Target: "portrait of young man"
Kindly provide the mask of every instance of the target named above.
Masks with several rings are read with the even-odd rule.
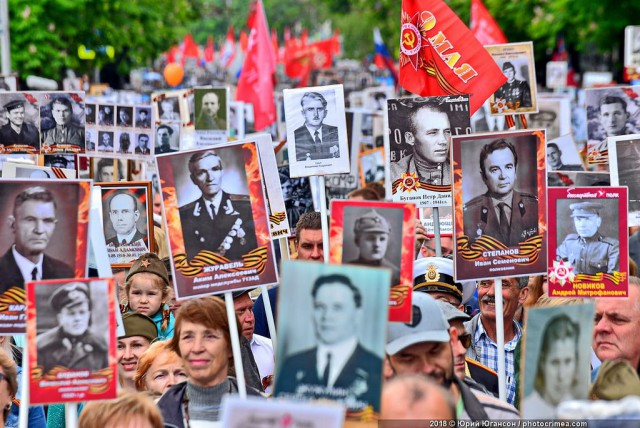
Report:
[[[0,144],[5,146],[20,145],[29,146],[39,151],[39,132],[34,122],[29,119],[26,114],[27,102],[24,98],[18,98],[14,97],[8,98],[1,96],[0,101],[3,105],[4,113],[7,123],[0,127]],[[19,147],[15,150],[11,150],[11,153],[19,153],[27,150],[21,150]],[[35,110],[32,106],[30,110]]]
[[[474,183],[481,180],[486,191],[464,202],[464,233],[472,243],[484,235],[490,236],[507,246],[515,246],[529,238],[538,234],[538,214],[537,177],[530,168],[531,162],[535,160],[535,144],[522,144],[521,154],[516,148],[521,144],[514,144],[518,138],[499,138],[483,143],[479,153],[479,174],[472,172],[463,177],[463,193],[466,182],[474,184],[474,188],[479,189]],[[531,174],[526,175],[517,173],[525,163]],[[534,180],[526,179],[532,175]]]
[[[42,138],[43,144],[48,145],[60,144],[77,146],[84,150],[85,144],[85,134],[84,123],[80,119],[75,117],[73,106],[75,102],[65,95],[58,95],[51,101],[49,106],[51,114],[56,125],[48,130],[43,130]],[[44,119],[41,118],[41,125]]]
[[[151,128],[151,109],[146,107],[136,107],[136,117],[135,126],[138,128]]]
[[[283,266],[281,292],[290,297],[279,302],[279,330],[285,334],[279,336],[275,391],[277,396],[311,399],[329,398],[344,403],[348,408],[361,410],[371,406],[374,411],[378,411],[382,376],[382,352],[384,329],[374,330],[386,317],[368,316],[376,311],[377,305],[387,306],[388,295],[380,294],[388,292],[389,272],[381,272],[357,266],[341,266],[327,269],[323,264],[301,261],[291,261]],[[311,325],[293,322],[296,317],[311,317]],[[311,280],[303,282],[297,281],[295,277],[303,272]],[[288,327],[282,328],[286,322]]]

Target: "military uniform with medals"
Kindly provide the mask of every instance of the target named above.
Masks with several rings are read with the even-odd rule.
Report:
[[[257,248],[257,243],[249,196],[243,195],[234,195],[223,192],[218,211],[212,217],[209,210],[203,197],[180,208],[179,212],[181,221],[186,254],[188,259],[193,259],[201,250],[208,250],[219,254],[231,260],[241,260],[242,256]]]

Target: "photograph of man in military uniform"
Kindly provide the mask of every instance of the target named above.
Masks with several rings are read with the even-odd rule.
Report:
[[[9,146],[16,145],[25,146],[29,146],[39,152],[39,140],[40,136],[39,131],[36,125],[38,117],[37,107],[26,101],[25,97],[18,94],[4,94],[0,96],[0,103],[3,107],[4,113],[2,118],[7,120],[0,128],[0,145]],[[10,153],[28,153],[28,147],[21,148],[15,147],[10,150]]]
[[[214,88],[200,89],[196,88],[194,91],[195,103],[195,130],[227,130],[227,88]]]
[[[522,79],[517,79],[516,65],[521,70],[528,70],[529,65],[527,60],[511,60],[502,63],[502,69],[503,73],[508,80],[495,92],[494,97],[495,100],[501,99],[505,101],[509,110],[517,110],[521,108],[525,108],[532,107],[532,96],[530,87],[527,81],[528,72],[522,72]]]
[[[215,150],[209,149],[175,157],[173,161],[178,197],[179,212],[187,258],[192,259],[204,250],[219,254],[231,260],[242,260],[242,256],[257,248],[257,242],[244,162],[243,151],[239,145]]]
[[[514,246],[538,234],[537,161],[536,153],[537,147],[537,137],[533,135],[508,136],[507,134],[498,134],[492,138],[465,140],[462,145],[462,170],[466,174],[462,176],[464,233],[472,244],[483,235],[489,235],[509,247]]]
[[[75,282],[68,283],[38,284],[35,289],[37,344],[36,364],[42,368],[45,374],[55,367],[59,367],[74,370],[89,370],[93,372],[108,367],[108,324],[107,315],[108,309],[104,302],[108,301],[107,283],[103,281]]]
[[[556,260],[563,260],[571,265],[575,274],[595,274],[600,272],[609,273],[620,270],[620,254],[618,212],[618,201],[614,199],[582,199],[578,201],[571,199],[559,199],[556,205],[557,242],[561,243],[556,250]]]
[[[402,239],[393,239],[393,237],[402,237],[402,231],[404,211],[400,208],[374,208],[363,206],[345,206],[343,221],[343,242],[342,263],[387,268],[392,272],[392,285],[400,284],[400,271],[402,248]]]

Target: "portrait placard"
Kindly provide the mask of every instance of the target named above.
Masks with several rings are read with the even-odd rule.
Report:
[[[255,141],[258,151],[262,173],[265,184],[269,218],[270,233],[272,239],[284,237],[288,237],[291,235],[289,221],[287,217],[286,208],[277,165],[272,143],[271,134],[258,134],[251,140]]]
[[[244,138],[245,134],[244,104],[243,102],[237,101],[229,101],[229,136],[234,137],[240,139]]]
[[[549,61],[546,65],[546,87],[552,89],[559,88],[559,89],[567,87],[568,63],[567,61]]]
[[[38,160],[38,164],[46,167],[66,169],[73,169],[77,174],[79,167],[78,158],[78,154],[51,154],[47,155],[43,155],[39,156]]]
[[[633,86],[618,87],[591,89],[585,90],[585,99],[587,119],[587,164],[608,164],[608,148],[606,138],[611,137],[640,133],[640,87]]]
[[[611,137],[607,138],[608,144],[610,180],[611,178],[611,186],[628,186],[628,227],[640,226],[640,181],[636,172],[640,169],[640,134],[626,135],[628,136]]]
[[[384,183],[385,178],[384,167],[384,148],[381,147],[361,152],[358,156],[360,182],[360,186],[364,187],[369,183],[377,182],[380,183]]]
[[[2,178],[35,179],[72,179],[76,178],[76,173],[75,169],[59,168],[55,168],[11,162],[6,162],[3,167],[2,172]]]
[[[330,262],[338,264],[351,264],[384,268],[390,270],[391,274],[389,306],[389,322],[411,322],[411,301],[413,281],[413,259],[415,232],[416,206],[411,203],[403,203],[345,200],[333,200],[331,204],[330,245]]]
[[[126,160],[101,157],[90,157],[90,176],[96,183],[111,182],[116,182],[126,180],[127,178],[128,165]]]
[[[591,343],[593,336],[594,303],[570,304],[550,307],[532,308],[526,312],[527,333],[524,337],[521,391],[522,402],[521,413],[523,419],[556,419],[556,406],[567,400],[587,400],[590,381]]]
[[[345,408],[340,405],[329,404],[291,402],[284,400],[268,400],[252,397],[242,399],[237,396],[226,395],[222,397],[221,426],[228,428],[244,428],[249,427],[272,428],[280,428],[284,425],[292,427],[319,428],[343,428]]]
[[[228,137],[229,99],[229,87],[194,88],[195,120],[195,128],[197,136],[197,143],[200,147],[221,144],[226,142]]]
[[[580,187],[592,187],[611,186],[610,173],[606,172],[576,171],[568,171],[564,172],[548,172],[548,187],[567,187],[571,186]]]
[[[502,70],[507,80],[489,99],[491,115],[505,115],[538,112],[537,104],[535,62],[532,42],[522,42],[484,46]]]
[[[89,203],[90,195],[90,180],[30,180],[4,179],[0,182],[0,218],[6,219],[0,229],[0,298],[5,303],[0,312],[0,335],[24,334],[26,317],[25,308],[25,282],[33,280],[71,278],[85,278],[87,269]]]
[[[173,275],[177,299],[220,293],[231,290],[249,288],[277,283],[277,275],[268,219],[263,182],[256,145],[252,141],[206,149],[157,156],[158,171],[161,182],[165,216],[167,221]]]
[[[40,150],[42,154],[57,153],[85,153],[85,116],[86,112],[84,102],[85,92],[36,92],[31,94],[37,99],[40,110],[40,131],[41,145]]]
[[[387,320],[379,315],[387,310],[390,278],[390,270],[370,267],[324,264],[305,261],[283,261],[280,294],[288,297],[279,301],[278,334],[275,383],[275,397],[309,400],[326,399],[340,402],[347,406],[347,418],[362,419],[379,414],[386,326]],[[330,308],[341,307],[339,312]]]
[[[502,133],[491,133],[453,137],[454,191],[455,270],[456,280],[466,280],[546,274],[547,235],[546,214],[546,169],[545,136],[544,130],[525,130]]]
[[[418,207],[441,206],[451,206],[451,167],[450,158],[451,136],[470,134],[469,95],[419,98],[409,98],[388,100],[388,147],[390,171],[390,179],[387,185],[387,194],[392,194],[392,200],[398,202],[414,202]]]
[[[13,92],[18,91],[18,77],[16,73],[12,74],[4,74],[0,75],[0,92]]]
[[[573,171],[585,171],[585,162],[579,152],[572,134],[570,133],[548,141],[546,148],[547,152],[547,168],[549,172],[554,171],[564,172]],[[548,186],[556,186],[549,181]]]
[[[353,174],[349,174],[337,174],[325,176],[325,193],[327,206],[329,206],[333,199],[349,199],[349,193],[357,189],[360,180]],[[315,182],[313,191],[315,191]]]
[[[625,48],[624,55],[624,63],[625,67],[633,67],[640,70],[640,26],[634,25],[625,26],[625,39],[624,44]]]
[[[387,100],[395,96],[395,92],[393,87],[389,86],[381,86],[377,87],[371,87],[364,89],[363,93],[364,99],[364,108],[371,111],[385,111],[387,108]]]
[[[278,166],[278,170],[287,216],[291,230],[291,234],[296,235],[295,227],[301,215],[315,209],[309,178],[305,177],[297,178],[291,178],[289,175],[289,165]],[[328,177],[339,177],[337,175]],[[329,187],[329,181],[326,186]],[[342,175],[347,177],[347,174]],[[333,183],[333,178],[330,182]],[[355,176],[353,178],[355,183]]]
[[[90,278],[85,279],[27,282],[27,326],[28,366],[30,395],[28,400],[32,405],[112,399],[116,397],[117,389],[115,280],[111,278]]]
[[[349,162],[347,130],[344,106],[344,95],[342,85],[330,85],[319,87],[312,87],[284,90],[284,100],[288,147],[291,177],[303,177],[315,175],[323,175],[350,172]]]
[[[0,153],[5,154],[16,154],[20,153],[31,154],[36,154],[40,153],[40,109],[37,99],[32,94],[23,92],[0,92],[0,107],[5,114],[0,115]]]
[[[552,140],[566,134],[570,134],[572,130],[571,119],[571,107],[569,97],[539,97],[538,102],[539,111],[528,115],[528,129],[545,129],[547,140]]]
[[[100,184],[101,193],[103,229],[109,261],[112,267],[129,267],[138,257],[154,248],[153,219],[153,210],[149,203],[152,199],[151,182],[145,181],[143,182],[128,182],[106,183]]]
[[[549,297],[589,298],[596,297],[625,297],[628,293],[629,252],[619,250],[628,248],[628,237],[627,212],[628,199],[626,187],[564,187],[562,188],[549,188],[548,195],[549,230],[548,277]]]

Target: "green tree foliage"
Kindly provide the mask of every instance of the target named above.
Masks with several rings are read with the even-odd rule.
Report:
[[[24,76],[32,74],[59,79],[66,67],[82,72],[114,62],[123,74],[133,67],[144,65],[177,41],[186,33],[186,24],[198,18],[201,0],[9,0],[12,69]],[[79,60],[78,47],[82,44],[98,53],[94,60]],[[109,58],[104,49],[107,45],[113,47],[115,58]]]

